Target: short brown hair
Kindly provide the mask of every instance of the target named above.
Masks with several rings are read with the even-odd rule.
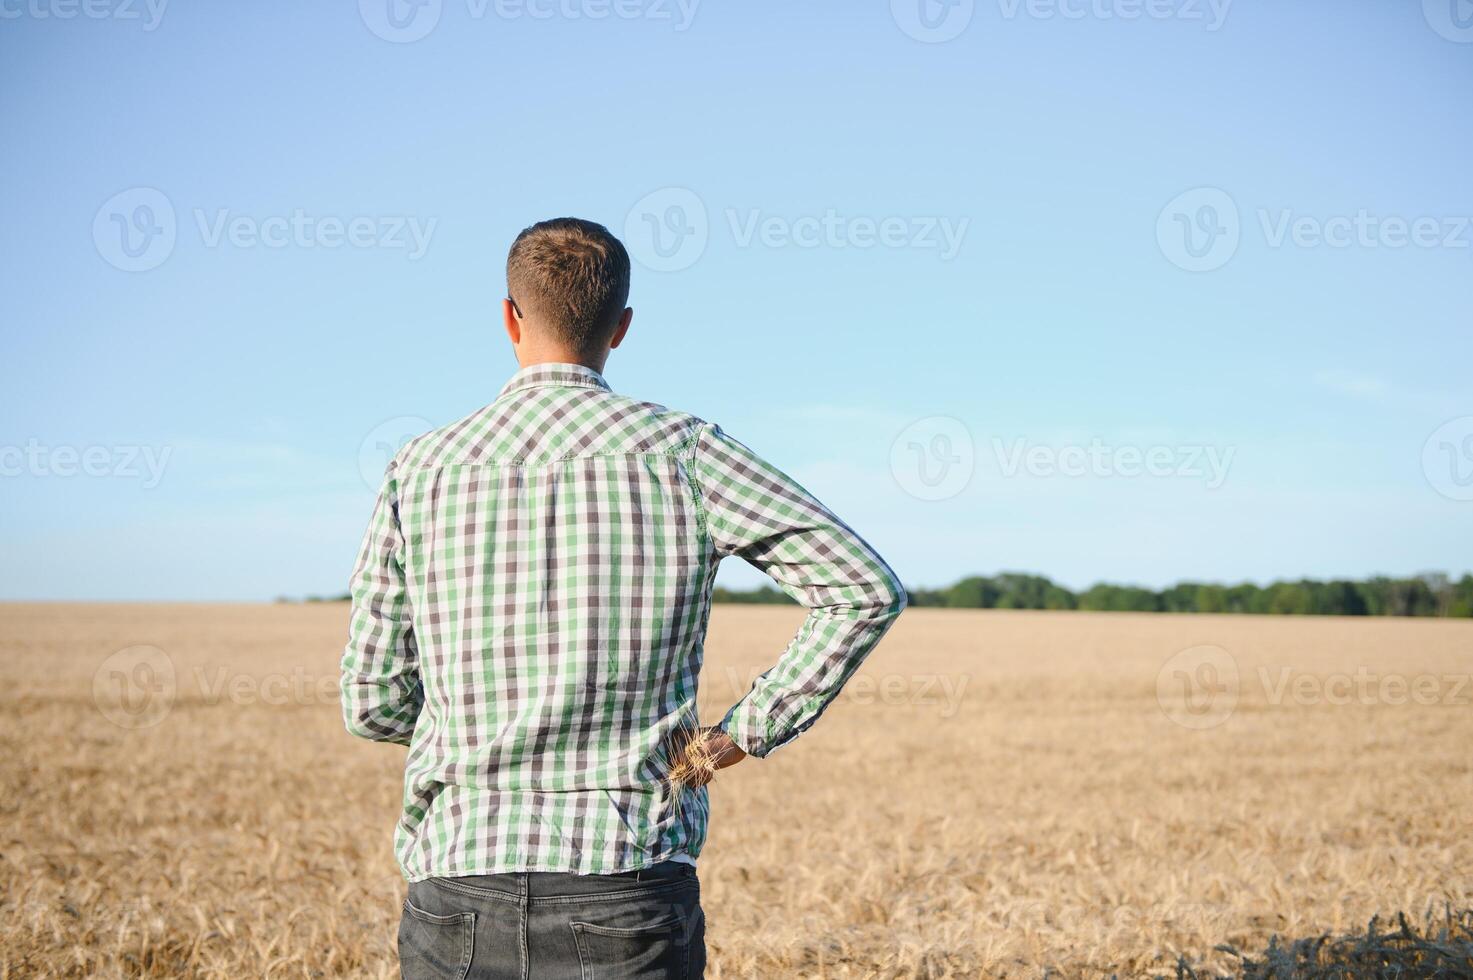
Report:
[[[507,259],[508,294],[522,316],[532,316],[548,326],[579,353],[590,353],[609,341],[627,304],[630,281],[630,260],[624,245],[601,224],[576,218],[558,218],[540,222],[523,230],[514,241]]]

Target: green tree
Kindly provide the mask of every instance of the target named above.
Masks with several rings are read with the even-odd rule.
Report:
[[[1311,596],[1309,590],[1299,583],[1275,582],[1269,588],[1269,613],[1277,615],[1301,615],[1311,612]]]
[[[1226,591],[1226,596],[1230,612],[1247,614],[1256,613],[1262,613],[1267,611],[1267,601],[1264,591],[1252,583],[1244,583],[1230,587]]]
[[[1368,608],[1364,597],[1356,583],[1344,580],[1334,580],[1324,585],[1318,595],[1314,612],[1324,615],[1344,615],[1363,616],[1368,615]]]
[[[1045,577],[1023,573],[1004,572],[991,581],[997,590],[996,607],[1006,609],[1074,609],[1074,595]]]
[[[1243,610],[1233,610],[1230,606],[1228,589],[1220,585],[1205,584],[1196,586],[1195,595],[1195,610],[1204,613],[1223,613]]]
[[[1448,617],[1473,618],[1473,575],[1465,575],[1462,579],[1451,588],[1450,599],[1447,612]]]
[[[975,576],[961,580],[946,590],[945,605],[952,608],[994,608],[999,597],[999,591],[995,583],[990,578]]]
[[[1131,586],[1123,586],[1101,583],[1090,588],[1079,599],[1079,609],[1099,611],[1122,611],[1151,612],[1160,611],[1160,603],[1156,594],[1150,590]]]
[[[1162,611],[1174,613],[1190,613],[1200,611],[1199,591],[1204,587],[1197,583],[1185,582],[1170,587],[1159,594],[1158,603]]]

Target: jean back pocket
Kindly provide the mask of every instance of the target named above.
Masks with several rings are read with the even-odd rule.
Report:
[[[581,966],[581,980],[685,980],[688,974],[689,940],[684,920],[673,913],[649,923],[630,927],[614,927],[576,921],[571,922]]]
[[[398,936],[402,980],[464,980],[470,969],[474,944],[475,913],[461,912],[445,915],[431,914],[416,907],[406,899]]]

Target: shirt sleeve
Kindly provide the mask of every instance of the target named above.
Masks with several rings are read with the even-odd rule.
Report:
[[[907,595],[893,572],[872,548],[801,486],[715,426],[705,425],[697,435],[692,455],[693,471],[708,529],[719,556],[737,555],[763,571],[810,612],[777,663],[758,678],[749,692],[726,715],[721,727],[743,751],[762,758],[813,724],[904,609]]]
[[[352,607],[348,641],[341,662],[341,689],[345,726],[350,733],[367,739],[408,745],[423,702],[417,647],[410,614],[403,563],[404,541],[399,520],[395,466],[390,464],[349,584]]]

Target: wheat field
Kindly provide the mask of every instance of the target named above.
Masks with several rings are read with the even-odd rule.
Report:
[[[712,977],[1130,977],[1173,975],[1179,955],[1210,972],[1232,967],[1218,943],[1258,950],[1269,939],[1362,929],[1371,915],[1473,906],[1473,626],[1435,621],[915,610],[910,611],[815,729],[776,754],[723,772],[712,788],[713,826],[701,867]],[[347,614],[345,605],[36,605],[0,605],[0,642],[11,692],[0,733],[0,977],[396,977],[393,941],[403,886],[390,854],[404,749],[352,741],[341,729],[334,685]],[[711,721],[780,650],[802,613],[786,607],[718,607],[713,615],[701,698]]]

